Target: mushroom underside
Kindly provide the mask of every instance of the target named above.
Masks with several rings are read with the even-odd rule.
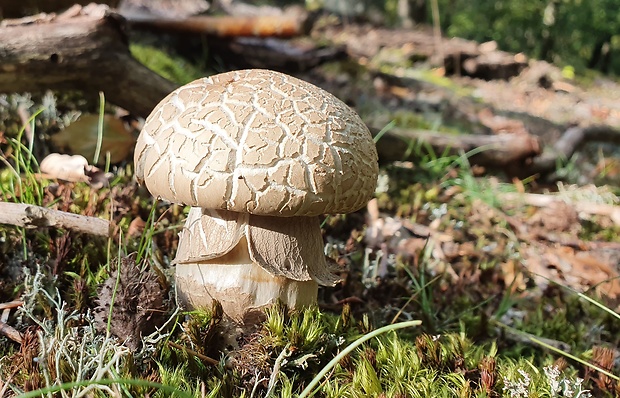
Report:
[[[175,260],[177,292],[180,302],[188,307],[208,307],[214,299],[221,301],[225,314],[238,321],[243,321],[249,313],[279,300],[293,308],[307,306],[316,302],[318,285],[334,285],[339,279],[330,272],[323,251],[323,244],[318,217],[292,217],[288,218],[261,216],[218,210],[191,208],[184,228],[180,235],[179,246]]]

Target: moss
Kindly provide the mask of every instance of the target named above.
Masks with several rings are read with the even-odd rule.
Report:
[[[134,43],[130,45],[130,50],[133,56],[139,61],[155,72],[168,79],[182,85],[192,81],[204,75],[200,69],[178,56],[173,55],[151,46]]]

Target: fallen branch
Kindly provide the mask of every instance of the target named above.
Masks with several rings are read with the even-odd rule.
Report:
[[[383,135],[377,142],[377,148],[380,160],[384,162],[394,161],[413,160],[414,153],[410,150],[410,145],[415,142],[428,144],[436,154],[442,154],[446,152],[450,154],[473,153],[469,158],[470,163],[486,166],[503,167],[516,164],[522,164],[540,153],[540,147],[537,139],[529,134],[465,135],[450,134],[421,130],[413,130],[398,128],[392,128]],[[375,136],[379,129],[372,129]]]
[[[165,79],[138,62],[129,52],[127,38],[124,32],[124,19],[104,5],[92,5],[84,7],[76,6],[61,15],[46,15],[34,23],[30,20],[3,20],[0,26],[0,92],[38,92],[42,90],[79,90],[92,94],[103,91],[108,101],[124,108],[136,115],[146,117],[157,103],[170,92],[177,88],[176,84]]]
[[[63,228],[78,232],[99,236],[107,237],[111,236],[111,223],[107,220],[102,219],[95,217],[86,216],[45,208],[38,206],[18,203],[0,202],[0,224],[8,224],[28,228],[54,227],[59,228]]]
[[[142,18],[128,18],[128,22],[135,28],[145,28],[177,33],[205,34],[220,37],[292,37],[304,33],[303,19],[296,15],[281,15],[245,16],[194,16],[178,19],[150,17]]]
[[[593,125],[595,126],[581,127],[576,126],[568,128],[556,142],[552,147],[544,151],[540,156],[536,158],[527,170],[533,173],[545,173],[555,170],[559,162],[564,162],[574,155],[574,153],[587,142],[605,142],[609,143],[620,144],[620,130],[604,125]]]
[[[76,4],[86,5],[92,2],[91,0],[22,0],[18,1],[12,0],[0,0],[0,12],[2,18],[17,18],[31,15],[34,13],[44,12],[45,13],[55,12],[67,9]],[[119,4],[119,0],[98,0],[98,4],[106,4],[111,7],[115,7]]]
[[[531,206],[540,207],[547,207],[556,202],[566,203],[573,207],[577,212],[592,215],[599,215],[609,217],[616,225],[620,226],[620,206],[616,206],[607,204],[595,203],[588,201],[567,201],[561,197],[554,195],[505,193],[500,196],[502,203],[511,203],[520,202]]]
[[[0,303],[0,310],[10,309],[17,308],[24,304],[24,301],[20,300],[15,300],[13,301],[4,303]]]

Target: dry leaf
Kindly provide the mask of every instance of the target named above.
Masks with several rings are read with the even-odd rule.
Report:
[[[98,133],[99,115],[93,114],[82,114],[79,119],[57,134],[53,135],[52,138],[54,145],[65,150],[70,153],[82,155],[88,159],[93,159],[95,152],[98,139]],[[135,143],[135,137],[122,120],[112,115],[105,114],[104,117],[102,141],[100,155],[97,164],[103,164],[106,160],[106,153],[110,152],[110,159],[111,163],[117,163],[128,158],[133,150]]]
[[[545,288],[549,280],[582,292],[594,287],[598,293],[605,295],[612,299],[620,297],[620,283],[617,272],[612,265],[598,259],[590,252],[586,251],[580,252],[568,247],[547,247],[543,245],[531,245],[522,252],[526,268],[532,273],[537,285]]]
[[[538,209],[535,214],[530,217],[526,222],[532,227],[541,227],[545,230],[551,232],[569,232],[572,236],[576,236],[581,230],[581,225],[579,219],[578,213],[573,206],[561,201],[553,201],[546,206]]]
[[[109,179],[112,175],[103,171],[96,167],[89,165],[87,159],[80,155],[72,155],[53,153],[42,160],[40,166],[40,170],[45,178],[56,179],[72,182],[88,182],[94,189],[99,189],[104,186],[108,185]]]
[[[73,182],[88,182],[89,180],[86,174],[86,170],[89,166],[87,159],[80,155],[72,155],[53,153],[43,159],[40,164],[40,171],[48,177]]]
[[[521,271],[521,267],[513,260],[509,260],[506,262],[500,264],[504,278],[504,283],[506,287],[510,287],[511,292],[522,291],[526,290],[526,280],[524,275]]]
[[[127,233],[130,237],[137,237],[141,236],[145,228],[146,224],[146,223],[142,218],[138,216],[132,220],[128,228]]]

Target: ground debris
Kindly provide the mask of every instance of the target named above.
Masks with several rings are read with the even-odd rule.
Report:
[[[100,288],[97,302],[98,306],[95,310],[95,321],[98,329],[103,331],[107,330],[108,320],[111,333],[124,341],[129,348],[134,349],[140,347],[141,337],[154,332],[156,327],[163,324],[168,308],[168,287],[162,283],[158,274],[149,267],[145,269],[136,263],[133,256],[121,258],[118,271],[117,269]]]
[[[29,228],[39,228],[56,227],[65,228],[74,231],[100,236],[109,236],[111,225],[108,220],[50,209],[38,206],[19,203],[0,202],[0,223]]]

